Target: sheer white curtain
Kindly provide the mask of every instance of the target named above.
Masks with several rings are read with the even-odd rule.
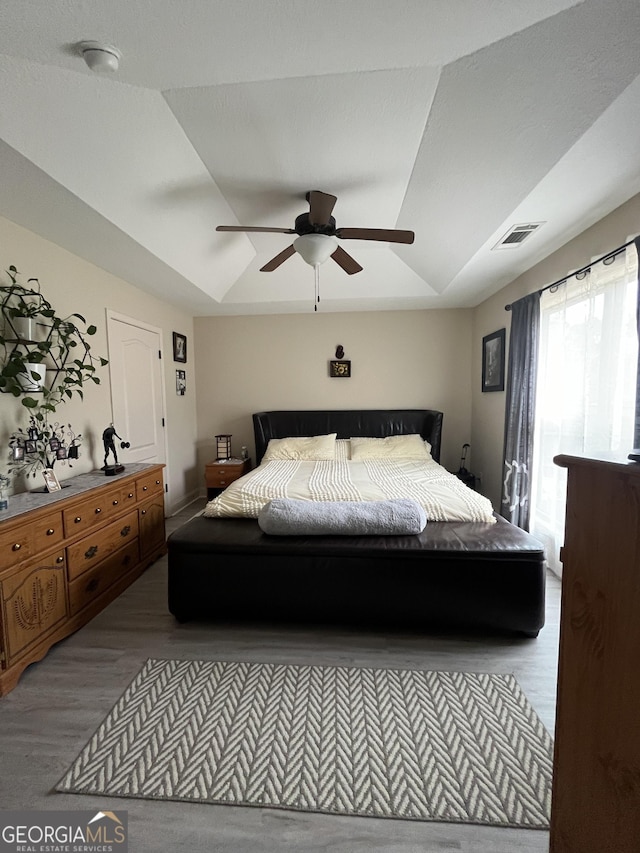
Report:
[[[554,572],[560,575],[559,548],[563,545],[567,470],[554,465],[553,458],[559,454],[598,454],[619,452],[623,459],[633,447],[638,341],[636,322],[637,285],[637,253],[633,245],[609,263],[598,263],[580,278],[573,277],[555,290],[541,293],[540,342],[533,460],[531,532],[545,544],[548,562]]]

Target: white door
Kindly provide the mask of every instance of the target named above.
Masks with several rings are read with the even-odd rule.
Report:
[[[117,433],[122,440],[130,443],[130,448],[120,449],[120,441],[115,440],[119,462],[166,462],[164,423],[164,394],[161,356],[162,346],[161,330],[108,310],[107,320],[113,423]]]

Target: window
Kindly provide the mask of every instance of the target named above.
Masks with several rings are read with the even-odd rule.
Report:
[[[555,465],[552,460],[557,454],[594,455],[616,453],[624,459],[633,447],[638,343],[636,324],[637,280],[637,254],[634,247],[630,247],[608,264],[599,263],[580,278],[573,277],[554,291],[549,290],[542,293],[540,307],[540,340],[532,480],[532,533],[544,542],[550,567],[560,575],[559,549],[563,542],[566,488],[566,470]]]

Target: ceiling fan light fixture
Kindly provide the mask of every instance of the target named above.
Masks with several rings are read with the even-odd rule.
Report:
[[[85,41],[78,44],[78,50],[83,57],[87,65],[92,71],[99,72],[114,72],[118,70],[121,57],[120,51],[111,45],[105,44],[95,41]]]
[[[297,238],[293,243],[294,249],[303,259],[308,264],[315,267],[322,264],[335,252],[338,247],[338,240],[335,236],[319,234],[305,234]]]

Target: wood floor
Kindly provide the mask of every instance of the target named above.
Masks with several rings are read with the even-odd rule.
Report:
[[[189,851],[193,853],[277,853],[281,851],[339,853],[462,851],[466,853],[540,853],[548,850],[548,832],[411,821],[335,816],[246,807],[220,806],[59,794],[52,789],[147,658],[239,660],[513,673],[549,731],[553,732],[558,638],[559,582],[550,576],[548,583],[546,624],[536,640],[505,637],[426,636],[289,627],[225,626],[197,623],[178,625],[166,609],[166,557],[156,562],[139,580],[88,625],[53,648],[44,660],[29,667],[14,691],[0,701],[0,809],[127,809],[131,853]],[[194,505],[166,523],[168,534],[201,507]]]

